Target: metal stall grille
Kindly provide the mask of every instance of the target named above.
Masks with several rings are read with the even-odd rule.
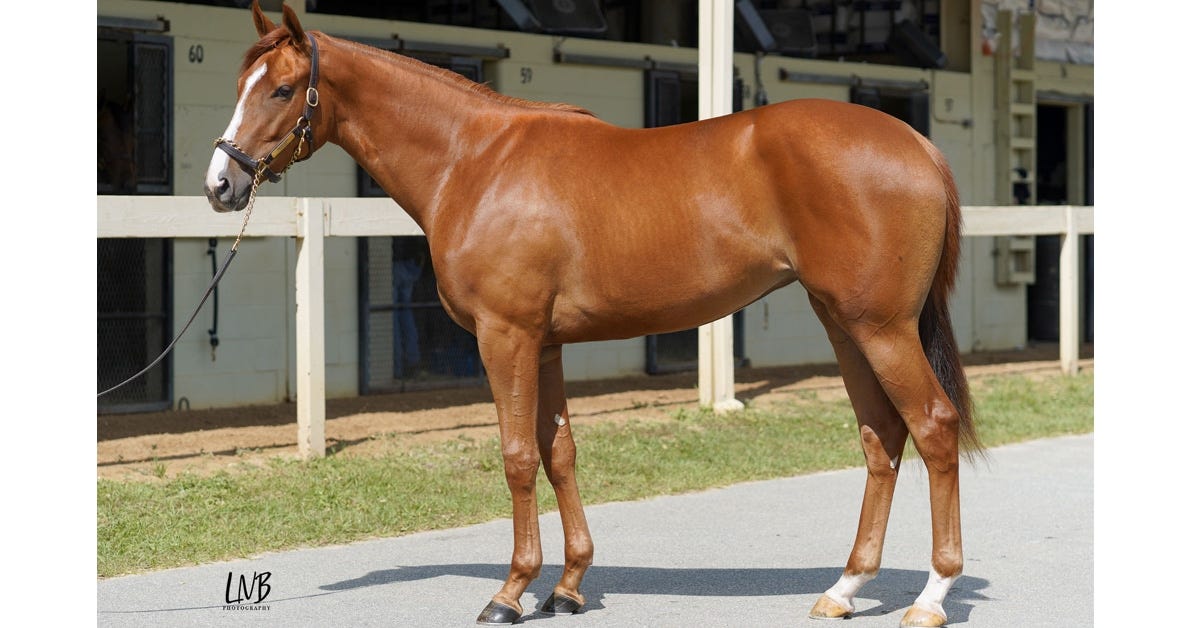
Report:
[[[172,193],[172,68],[172,39],[166,36],[101,26],[97,32],[97,193],[127,195]],[[97,390],[106,390],[142,369],[167,346],[171,327],[171,240],[159,238],[101,239],[97,242]],[[171,361],[170,357],[145,375],[98,400],[98,413],[160,410],[171,406]]]
[[[475,338],[451,320],[440,303],[426,239],[420,236],[359,238],[360,346],[360,394],[392,392],[441,387],[484,385],[483,371]]]
[[[98,264],[97,299],[97,385],[99,390],[107,390],[140,370],[163,350],[169,340],[171,241],[163,238],[105,239],[97,241]],[[100,399],[97,406],[99,412],[125,412],[159,410],[170,406],[170,362],[169,358],[138,379]]]
[[[160,40],[148,41],[143,37],[133,43],[132,51],[136,106],[135,113],[137,180],[140,191],[146,193],[169,193],[172,167],[169,142],[170,138],[171,101],[168,89],[170,82],[170,48],[169,41]]]
[[[97,58],[97,117],[98,146],[97,194],[170,194],[172,186],[172,69],[171,65],[172,43],[169,37],[101,27],[98,31]]]

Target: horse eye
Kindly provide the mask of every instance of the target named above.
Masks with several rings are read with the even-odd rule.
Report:
[[[285,99],[290,99],[293,93],[292,87],[288,85],[282,85],[275,90],[273,97],[279,97]]]

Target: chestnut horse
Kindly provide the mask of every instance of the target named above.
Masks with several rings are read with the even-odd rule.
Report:
[[[955,184],[944,158],[929,141],[894,117],[861,106],[822,100],[789,101],[701,122],[651,129],[617,128],[574,106],[513,99],[419,61],[304,29],[286,5],[278,27],[254,5],[253,20],[260,38],[245,55],[237,85],[237,108],[206,173],[205,190],[216,211],[242,210],[261,177],[276,178],[293,160],[306,158],[328,141],[342,147],[411,215],[427,236],[442,303],[453,320],[476,336],[497,410],[504,467],[513,507],[514,546],[507,580],[477,619],[481,623],[512,623],[524,613],[519,599],[543,566],[534,478],[541,463],[555,492],[565,533],[565,570],[540,610],[557,614],[576,612],[586,603],[579,586],[593,558],[593,546],[576,482],[575,449],[564,390],[561,347],[564,343],[628,338],[689,328],[721,318],[794,281],[801,282],[832,343],[857,420],[868,476],[857,533],[844,573],[810,611],[814,617],[848,617],[859,588],[877,574],[903,446],[910,435],[929,472],[933,556],[928,583],[903,618],[903,625],[930,626],[946,622],[942,601],[963,567],[959,514],[959,457],[980,450],[971,419],[968,391],[950,324],[947,305],[959,256],[960,212]]]

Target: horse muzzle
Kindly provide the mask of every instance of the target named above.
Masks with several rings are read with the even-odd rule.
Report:
[[[223,213],[245,209],[249,202],[251,194],[251,180],[239,169],[231,171],[227,170],[223,171],[212,180],[206,181],[204,187],[205,194],[215,212]]]

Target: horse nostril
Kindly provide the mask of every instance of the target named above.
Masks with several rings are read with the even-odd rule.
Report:
[[[230,190],[230,185],[228,179],[222,177],[218,181],[218,185],[216,189],[217,196],[223,195]]]

